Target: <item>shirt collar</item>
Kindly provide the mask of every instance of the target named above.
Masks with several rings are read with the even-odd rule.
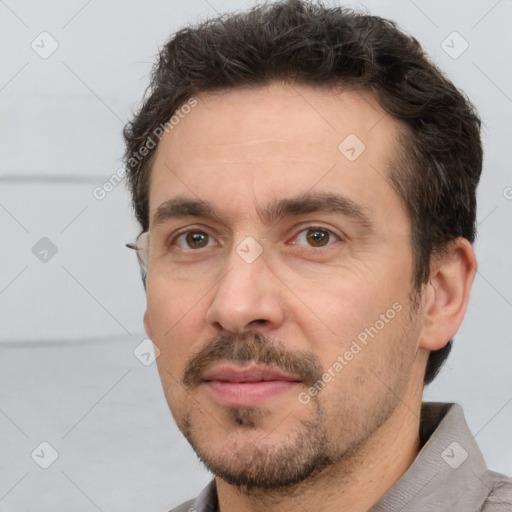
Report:
[[[491,488],[486,465],[479,449],[466,423],[462,409],[458,404],[434,403],[423,403],[421,415],[421,428],[420,438],[427,439],[414,462],[395,484],[371,510],[371,512],[395,512],[399,510],[410,510],[413,505],[415,512],[451,512],[455,510],[478,510],[474,506],[483,504]]]
[[[201,492],[198,496],[189,510],[196,512],[217,512],[218,508],[218,503],[215,480],[212,480]]]

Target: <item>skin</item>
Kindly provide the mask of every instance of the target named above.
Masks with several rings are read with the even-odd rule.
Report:
[[[371,94],[361,91],[335,91],[294,84],[273,83],[256,89],[240,89],[195,96],[199,104],[160,141],[152,170],[149,196],[151,245],[144,324],[147,334],[161,351],[157,363],[168,405],[180,429],[210,468],[230,472],[231,476],[216,477],[220,511],[293,510],[338,510],[365,511],[375,504],[409,467],[419,451],[419,419],[424,373],[429,351],[441,348],[455,334],[463,318],[477,265],[472,248],[465,239],[454,240],[444,255],[433,261],[430,281],[423,286],[417,307],[412,304],[414,263],[410,240],[410,221],[399,197],[387,178],[397,146],[398,122],[385,114]],[[301,382],[251,408],[228,408],[206,385],[187,386],[181,381],[192,357],[217,341],[220,335],[237,336],[258,332],[300,360],[306,353],[333,377],[307,404],[297,398],[309,388]],[[349,215],[328,211],[318,211],[269,221],[260,212],[273,202],[305,193],[340,193],[361,207],[372,224],[370,231]],[[292,484],[275,488],[235,485],[233,478],[240,473],[256,478],[266,470],[278,477],[320,452],[330,454],[327,466]],[[174,198],[208,201],[220,216],[184,216],[156,224],[156,208]],[[333,365],[359,335],[395,304],[402,308],[340,371],[333,372]],[[356,134],[366,147],[363,153],[351,162],[337,147],[350,134]],[[207,247],[192,250],[177,234],[185,229],[200,231],[212,236]],[[258,242],[263,253],[248,264],[236,250],[248,236]],[[334,233],[327,246],[311,247],[306,236],[311,225]]]

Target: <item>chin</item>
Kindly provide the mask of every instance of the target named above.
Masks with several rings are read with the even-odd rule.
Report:
[[[227,408],[224,415],[227,419],[222,425],[213,420],[206,425],[200,425],[197,414],[189,414],[179,423],[180,429],[202,462],[208,470],[231,485],[246,489],[273,489],[284,488],[296,485],[335,462],[335,458],[329,445],[325,424],[316,414],[314,420],[305,420],[285,418],[286,423],[273,421],[273,428],[268,428],[269,411],[265,409]]]

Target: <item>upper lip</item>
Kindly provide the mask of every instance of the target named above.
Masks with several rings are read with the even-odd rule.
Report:
[[[202,381],[212,381],[214,380],[239,383],[267,381],[278,380],[282,381],[299,382],[300,380],[297,376],[288,374],[278,369],[263,366],[259,366],[252,364],[242,367],[232,364],[227,364],[223,363],[206,371],[203,375]]]

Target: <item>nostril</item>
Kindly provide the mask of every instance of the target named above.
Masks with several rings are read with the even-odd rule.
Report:
[[[251,324],[255,323],[260,324],[265,324],[267,321],[264,319],[259,319],[252,321]]]

